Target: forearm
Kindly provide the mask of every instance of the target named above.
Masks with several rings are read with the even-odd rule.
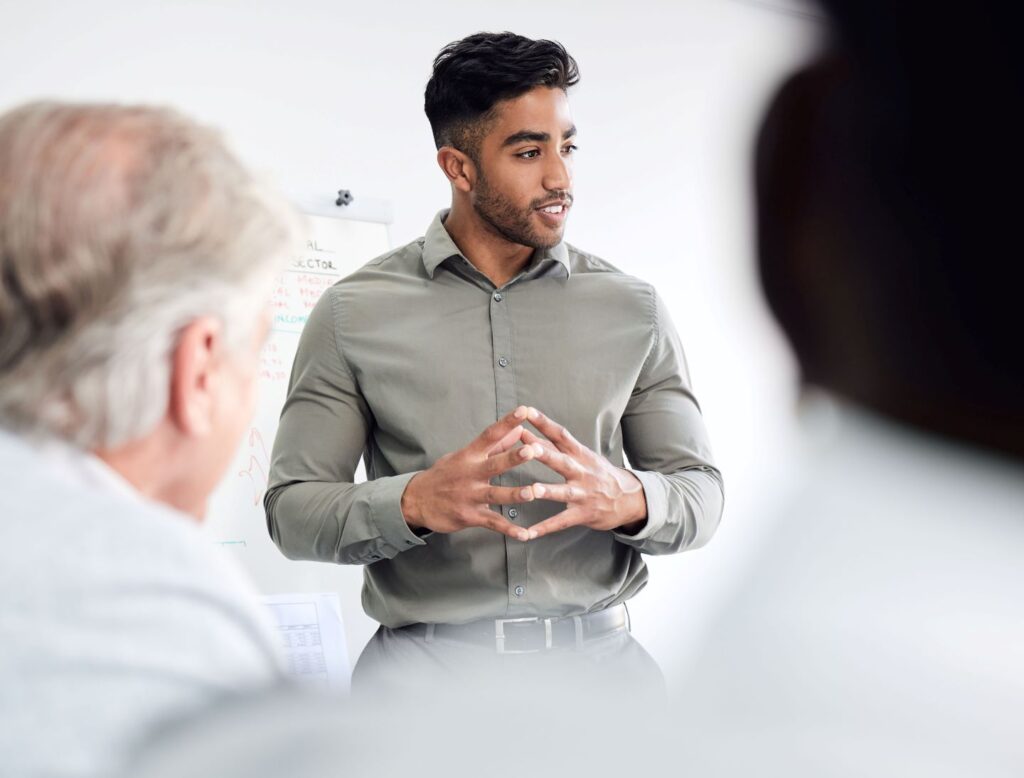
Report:
[[[368,564],[388,558],[424,543],[405,522],[401,512],[401,497],[406,484],[416,473],[380,478],[364,483],[293,482],[270,486],[264,500],[269,531],[274,542],[288,558],[331,562],[341,564]]]
[[[620,527],[614,534],[617,540],[648,554],[669,554],[700,547],[709,541],[719,524],[724,506],[724,496],[721,474],[716,468],[705,467],[683,470],[669,474],[636,470],[631,471],[642,484],[647,513],[644,521]]]

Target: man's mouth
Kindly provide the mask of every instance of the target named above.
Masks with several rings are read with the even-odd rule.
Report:
[[[554,221],[560,221],[567,213],[571,206],[571,201],[565,200],[561,200],[547,203],[535,209],[549,220]]]

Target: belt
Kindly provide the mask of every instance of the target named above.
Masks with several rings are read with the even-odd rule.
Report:
[[[527,654],[556,649],[580,649],[585,643],[628,629],[628,615],[624,603],[603,610],[578,616],[554,618],[531,617],[482,620],[461,624],[415,624],[400,628],[404,632],[415,634],[429,642],[437,638],[442,638],[493,649],[499,654]]]

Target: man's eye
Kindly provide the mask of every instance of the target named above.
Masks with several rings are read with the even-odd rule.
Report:
[[[525,159],[532,159],[541,153],[537,150],[527,150],[516,155],[519,157]]]
[[[578,145],[570,144],[563,148],[563,153],[572,154],[578,151]]]

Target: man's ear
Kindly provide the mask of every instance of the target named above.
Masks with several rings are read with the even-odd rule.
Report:
[[[475,165],[469,156],[451,146],[442,146],[437,153],[437,162],[454,188],[466,193],[470,192],[474,187],[477,173]]]
[[[210,434],[214,424],[214,415],[216,411],[216,394],[220,377],[221,353],[223,349],[223,325],[216,317],[204,316],[194,320],[183,329],[173,353],[170,392],[169,415],[171,421],[180,432],[191,437],[202,437]]]

